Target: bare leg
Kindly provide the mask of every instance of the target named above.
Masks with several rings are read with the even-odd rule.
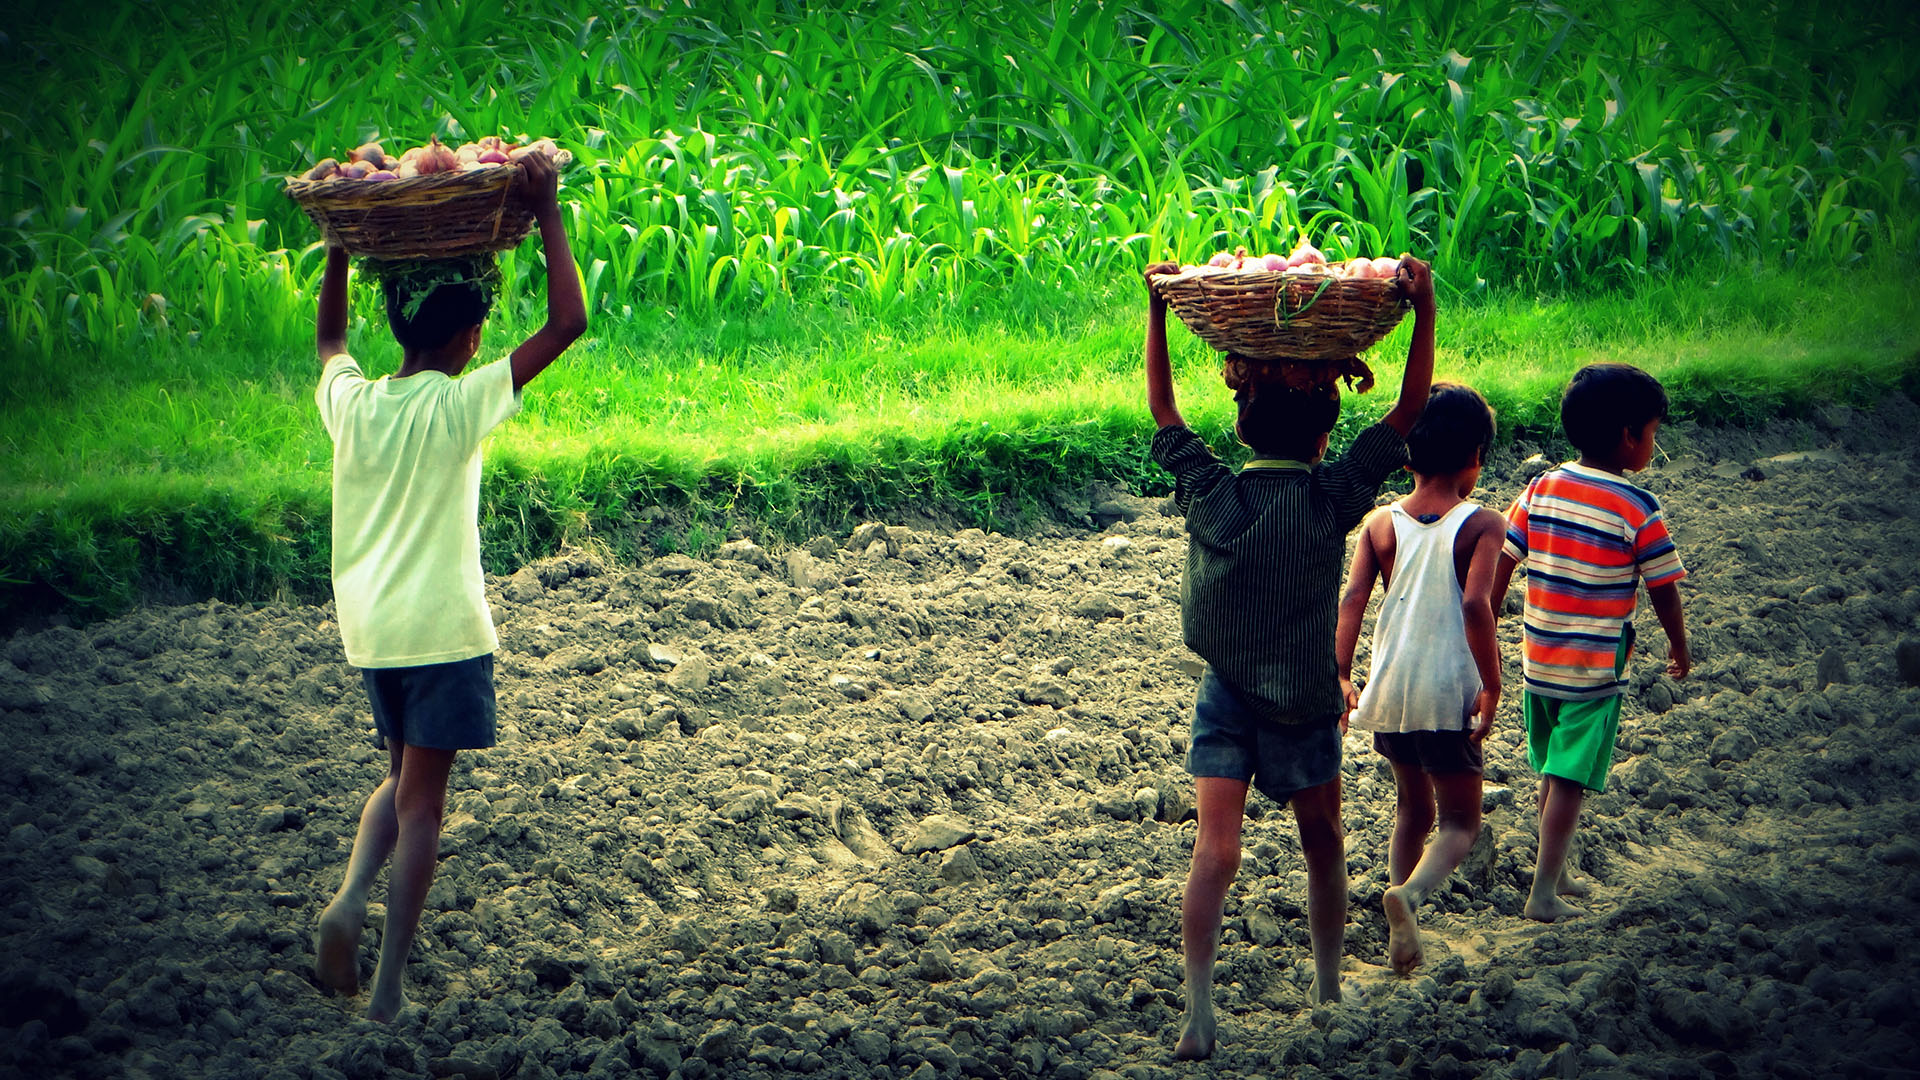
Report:
[[[1432,782],[1418,767],[1392,763],[1397,795],[1395,817],[1389,845],[1389,884],[1396,886],[1404,884],[1420,860],[1426,839],[1435,822],[1434,794]]]
[[[1470,772],[1433,775],[1429,781],[1438,801],[1439,832],[1405,881],[1388,890],[1381,901],[1389,924],[1389,963],[1394,971],[1404,975],[1425,961],[1417,923],[1417,908],[1458,866],[1472,848],[1480,829],[1482,791],[1481,776]]]
[[[324,986],[348,996],[358,993],[358,949],[364,922],[368,894],[381,867],[385,864],[393,848],[398,830],[393,800],[401,767],[401,745],[390,744],[390,772],[365,803],[343,883],[321,915],[315,934],[316,976]]]
[[[1340,812],[1341,798],[1339,777],[1327,783],[1295,793],[1292,802],[1308,874],[1308,921],[1316,976],[1308,996],[1313,1003],[1333,1003],[1341,1000],[1340,976],[1349,885]]]
[[[406,748],[393,803],[399,827],[390,872],[386,923],[381,942],[381,953],[367,1012],[368,1019],[385,1022],[395,1019],[404,1007],[404,970],[436,866],[449,771],[456,751],[417,747]]]
[[[1565,862],[1584,798],[1584,788],[1576,782],[1548,774],[1543,781],[1543,807],[1540,818],[1538,851],[1533,883],[1522,912],[1527,918],[1547,922],[1583,913],[1559,898],[1558,885],[1565,872]]]
[[[1241,859],[1241,831],[1247,783],[1226,778],[1196,777],[1198,830],[1182,906],[1182,934],[1187,1002],[1185,1027],[1174,1052],[1177,1060],[1202,1060],[1212,1054],[1216,1040],[1216,1023],[1212,1002],[1213,966],[1216,958],[1226,892],[1236,875]]]
[[[1587,882],[1576,879],[1573,873],[1574,855],[1573,840],[1569,838],[1566,857],[1562,861],[1562,867],[1556,887],[1556,894],[1566,896],[1585,896],[1591,894],[1591,885]],[[1543,780],[1536,795],[1536,811],[1544,817],[1548,792],[1550,785]]]

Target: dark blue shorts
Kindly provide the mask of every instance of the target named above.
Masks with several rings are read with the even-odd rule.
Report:
[[[1191,740],[1186,762],[1187,772],[1197,777],[1217,777],[1249,782],[1260,792],[1284,805],[1299,791],[1336,780],[1340,774],[1341,744],[1337,713],[1329,714],[1324,720],[1296,725],[1277,723],[1263,718],[1249,708],[1229,685],[1210,670],[1202,676],[1193,715]]]
[[[371,702],[376,733],[375,746],[385,749],[389,740],[405,745],[448,750],[489,748],[496,744],[496,706],[493,678],[493,655],[489,654],[454,662],[410,667],[362,669],[363,681]]]
[[[1461,773],[1484,775],[1484,753],[1481,744],[1473,741],[1466,730],[1420,731],[1374,734],[1373,748],[1393,763],[1415,768],[1427,774],[1446,774]]]

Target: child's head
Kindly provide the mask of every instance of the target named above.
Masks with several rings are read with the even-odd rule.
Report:
[[[1633,365],[1622,363],[1595,363],[1582,368],[1573,376],[1561,402],[1561,421],[1566,438],[1586,457],[1609,460],[1621,447],[1623,437],[1637,439],[1651,422],[1666,419],[1668,400],[1660,381]]]
[[[1324,454],[1328,436],[1338,419],[1340,396],[1337,387],[1331,385],[1312,389],[1297,389],[1278,383],[1249,383],[1236,390],[1235,398],[1238,408],[1236,434],[1257,456],[1314,462]]]
[[[1440,476],[1483,465],[1495,435],[1495,413],[1479,392],[1466,385],[1439,381],[1432,386],[1425,408],[1407,436],[1410,470],[1421,476]]]
[[[480,327],[491,310],[498,273],[491,255],[467,259],[417,260],[384,264],[375,271],[382,288],[388,320],[394,336],[409,354],[434,355],[452,351],[464,354],[456,358],[464,362],[477,352]]]

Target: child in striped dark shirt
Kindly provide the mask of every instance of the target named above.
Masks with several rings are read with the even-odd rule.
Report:
[[[1187,1011],[1175,1058],[1206,1058],[1216,1043],[1211,984],[1225,897],[1239,866],[1243,812],[1249,784],[1294,811],[1308,876],[1308,921],[1316,974],[1309,995],[1315,1003],[1340,1000],[1340,971],[1348,889],[1340,810],[1340,717],[1344,709],[1333,649],[1345,538],[1372,508],[1379,486],[1406,461],[1405,437],[1425,407],[1431,382],[1435,311],[1428,265],[1410,257],[1401,259],[1399,278],[1415,309],[1415,325],[1398,400],[1383,420],[1362,432],[1339,459],[1321,463],[1341,404],[1336,388],[1305,392],[1274,384],[1241,388],[1236,434],[1255,454],[1239,473],[1223,464],[1183,421],[1175,402],[1165,336],[1166,301],[1152,290],[1144,353],[1149,404],[1157,427],[1151,455],[1175,476],[1175,500],[1185,514],[1190,546],[1181,586],[1184,642],[1209,663],[1196,700],[1186,769],[1196,777],[1198,832],[1181,911]],[[1162,263],[1146,270],[1148,276],[1177,268]]]
[[[1578,370],[1562,398],[1561,425],[1582,456],[1536,477],[1508,511],[1507,539],[1494,582],[1493,610],[1499,613],[1515,566],[1527,565],[1523,622],[1524,710],[1530,765],[1543,776],[1539,796],[1539,843],[1533,881],[1522,914],[1546,923],[1582,913],[1560,897],[1589,891],[1569,873],[1567,856],[1586,790],[1604,791],[1621,710],[1621,676],[1632,645],[1632,623],[1640,580],[1645,582],[1651,605],[1669,640],[1669,675],[1685,679],[1691,659],[1677,582],[1686,575],[1655,497],[1623,477],[1648,466],[1668,401],[1659,381],[1633,365],[1602,362]]]

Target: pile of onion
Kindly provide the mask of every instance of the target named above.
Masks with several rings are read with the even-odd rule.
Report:
[[[303,180],[348,179],[378,181],[408,178],[441,173],[493,169],[515,162],[530,152],[543,151],[559,166],[571,161],[571,154],[558,148],[551,138],[543,138],[522,144],[508,144],[501,137],[489,135],[454,148],[446,146],[435,136],[426,144],[409,149],[396,158],[388,156],[379,143],[371,142],[350,150],[344,163],[332,158],[323,159],[302,175]]]
[[[1219,269],[1268,271],[1300,275],[1324,275],[1344,280],[1361,279],[1392,279],[1397,273],[1400,260],[1385,256],[1370,258],[1358,257],[1331,264],[1324,253],[1302,238],[1290,254],[1248,255],[1244,246],[1233,253],[1221,252],[1211,257],[1206,266]]]

